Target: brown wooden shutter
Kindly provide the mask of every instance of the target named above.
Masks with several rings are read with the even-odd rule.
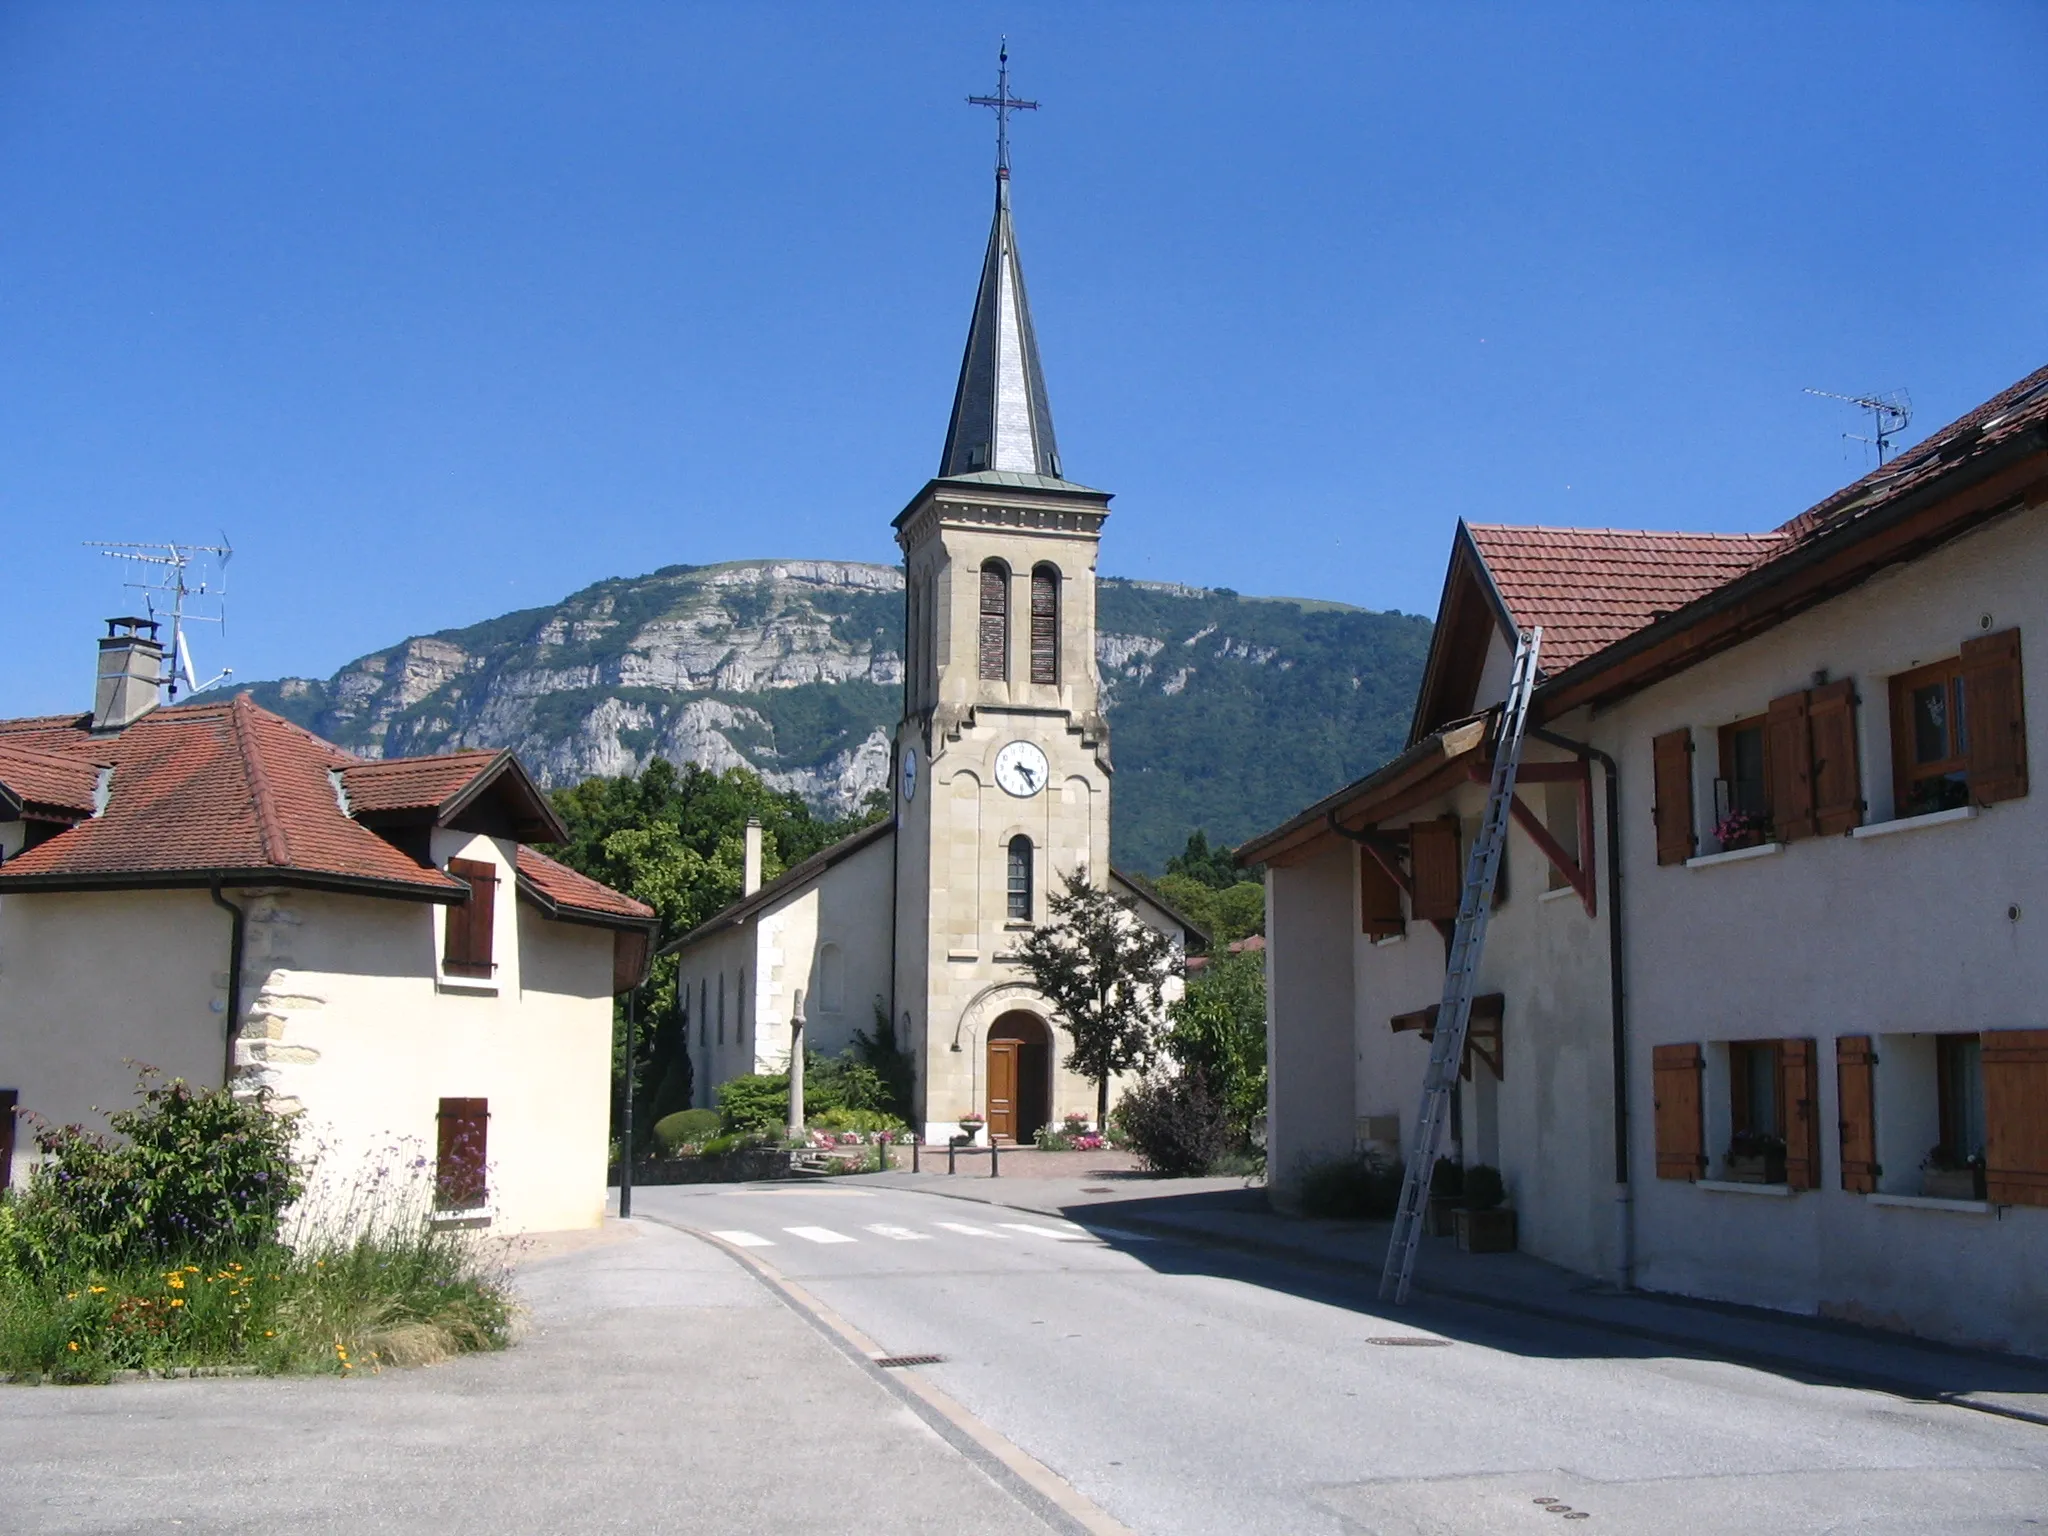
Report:
[[[2011,629],[1964,643],[1961,651],[1969,787],[1972,801],[1983,806],[2028,794],[2023,685],[2019,630]]]
[[[16,1142],[15,1126],[18,1103],[18,1089],[0,1089],[0,1191],[6,1190],[10,1185],[12,1164]]]
[[[1058,657],[1058,577],[1050,568],[1041,567],[1033,571],[1031,581],[1030,654],[1031,681],[1036,684],[1057,684],[1059,680]]]
[[[1999,1203],[2048,1206],[2048,1030],[2004,1030],[1984,1032],[1980,1037],[1986,1124],[1986,1171],[1987,1199]]]
[[[1808,693],[1802,691],[1771,700],[1766,717],[1765,744],[1767,783],[1774,839],[1784,843],[1815,835],[1813,750]]]
[[[487,1204],[488,1100],[481,1098],[441,1098],[437,1118],[436,1207],[442,1210],[475,1209]]]
[[[1881,1169],[1877,1161],[1875,1114],[1874,1069],[1877,1059],[1870,1036],[1843,1036],[1836,1039],[1841,1171],[1841,1188],[1854,1193],[1875,1193]]]
[[[1813,815],[1816,832],[1823,836],[1840,835],[1862,824],[1864,805],[1861,790],[1855,714],[1856,696],[1853,680],[1844,679],[1813,690],[1808,697],[1809,734],[1811,738]]]
[[[612,989],[615,994],[624,993],[640,985],[647,976],[650,937],[646,929],[619,929],[614,933],[613,978]]]
[[[1462,886],[1459,854],[1460,824],[1455,815],[1413,824],[1410,829],[1414,916],[1423,921],[1454,921],[1458,916]]]
[[[1657,1046],[1653,1052],[1653,1080],[1657,1178],[1694,1181],[1702,1177],[1705,1169],[1702,1088],[1703,1056],[1697,1043]]]
[[[1400,936],[1405,930],[1401,888],[1371,851],[1362,847],[1358,849],[1361,891],[1361,927],[1364,934],[1374,939]]]
[[[979,676],[982,681],[1007,681],[1008,597],[1008,571],[992,562],[982,567],[980,584],[979,647]]]
[[[1689,727],[1656,736],[1653,741],[1654,815],[1657,838],[1657,858],[1660,865],[1682,863],[1693,855],[1696,845],[1692,766],[1692,739]]]
[[[1778,1042],[1779,1082],[1786,1146],[1786,1183],[1794,1190],[1819,1188],[1821,1167],[1817,1042],[1811,1039],[1788,1039]]]
[[[451,975],[489,978],[493,973],[496,867],[489,862],[455,858],[448,861],[448,873],[471,887],[467,901],[448,910],[444,970]]]

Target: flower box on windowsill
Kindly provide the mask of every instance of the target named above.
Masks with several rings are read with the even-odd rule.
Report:
[[[1781,1185],[1787,1182],[1785,1159],[1783,1153],[1731,1154],[1726,1158],[1722,1176],[1723,1182],[1765,1185]]]
[[[1507,1206],[1486,1210],[1458,1209],[1454,1216],[1458,1247],[1463,1251],[1477,1253],[1513,1252],[1517,1245],[1517,1229],[1516,1212]]]

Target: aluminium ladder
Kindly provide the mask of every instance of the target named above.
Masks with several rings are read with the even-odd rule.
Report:
[[[1468,862],[1418,1115],[1378,1294],[1399,1304],[1407,1302],[1425,1204],[1452,1095],[1460,1075],[1472,999],[1512,806],[1542,632],[1539,627],[1519,632],[1507,697],[1499,720],[1490,789],[1484,816]]]

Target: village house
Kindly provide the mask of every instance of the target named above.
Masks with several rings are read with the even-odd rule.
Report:
[[[1624,1284],[1878,1324],[1951,1340],[2048,1354],[2048,908],[2048,804],[2030,793],[2028,765],[2048,717],[2047,666],[2024,667],[2025,647],[2048,635],[2048,369],[2041,370],[1780,528],[1754,535],[1459,526],[1406,752],[1241,849],[1268,882],[1272,1170],[1283,1200],[1310,1161],[1367,1145],[1398,1155],[1412,1132],[1451,926],[1491,767],[1490,736],[1518,629],[1541,626],[1541,672],[1453,1127],[1452,1157],[1502,1169],[1528,1252]]]
[[[369,1170],[431,1160],[436,1213],[449,1222],[513,1231],[595,1226],[605,1207],[613,994],[640,980],[655,920],[650,909],[552,860],[532,845],[566,837],[550,804],[509,752],[364,762],[242,697],[160,708],[164,656],[150,622],[111,620],[91,714],[0,721],[0,1186],[25,1177],[35,1157],[29,1122],[103,1124],[97,1112],[132,1103],[137,1062],[198,1085],[267,1083],[282,1108],[304,1110],[305,1145],[321,1148],[320,1188],[347,1199]]]

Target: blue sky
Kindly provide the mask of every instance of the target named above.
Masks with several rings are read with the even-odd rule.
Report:
[[[996,36],[1010,33],[1017,90],[1045,103],[1015,131],[1018,229],[1068,473],[1117,493],[1103,571],[1431,612],[1455,519],[1740,530],[1775,525],[1867,467],[1856,414],[1800,391],[1909,389],[1917,438],[2048,359],[2048,7],[2035,3],[1530,6],[878,4],[7,4],[0,18],[0,518],[9,575],[0,614],[0,714],[84,707],[97,619],[125,608],[119,570],[80,539],[233,538],[228,633],[193,638],[243,678],[319,674],[396,639],[546,602],[600,577],[755,555],[893,560],[888,521],[935,468],[988,219],[993,121],[961,99],[992,86]]]

